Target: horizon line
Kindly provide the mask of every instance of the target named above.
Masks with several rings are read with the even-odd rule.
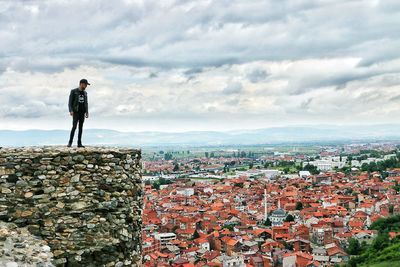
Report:
[[[109,128],[86,128],[85,131],[90,130],[101,130],[114,131],[122,133],[146,133],[150,132],[157,133],[177,133],[200,132],[215,132],[222,133],[240,131],[254,131],[268,129],[291,128],[299,128],[304,127],[304,128],[327,127],[334,127],[338,128],[343,127],[362,127],[371,126],[369,127],[376,126],[400,126],[400,123],[379,123],[365,124],[360,123],[356,124],[295,124],[289,125],[275,126],[255,128],[242,128],[223,130],[194,130],[172,131],[149,130],[147,131],[132,131],[120,130]],[[25,130],[17,129],[0,129],[0,131],[24,132],[31,131],[48,131],[46,132],[55,131],[69,131],[69,129],[62,129],[58,128],[52,129],[48,129],[30,128]]]

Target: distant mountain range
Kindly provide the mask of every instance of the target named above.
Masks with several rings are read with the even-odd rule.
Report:
[[[235,130],[222,132],[212,131],[193,131],[172,133],[168,132],[157,132],[153,131],[139,132],[122,132],[105,129],[86,129],[84,132],[84,144],[91,145],[130,146],[162,146],[185,145],[197,146],[218,145],[241,145],[264,144],[289,143],[314,142],[365,141],[369,141],[400,140],[400,125],[388,124],[383,125],[353,126],[302,126],[278,127],[248,130]],[[69,131],[65,130],[30,130],[22,131],[0,130],[0,146],[24,146],[47,145],[64,145],[68,142]]]

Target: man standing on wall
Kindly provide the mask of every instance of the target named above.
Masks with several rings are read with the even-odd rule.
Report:
[[[89,118],[88,107],[88,101],[86,89],[87,85],[90,85],[86,79],[81,79],[79,83],[79,87],[71,90],[69,97],[68,105],[70,114],[73,118],[73,126],[70,133],[70,137],[67,147],[71,147],[78,122],[79,122],[78,139],[78,147],[84,147],[82,144],[82,137],[83,125],[85,118]]]

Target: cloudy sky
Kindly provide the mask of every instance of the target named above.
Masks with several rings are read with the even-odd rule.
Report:
[[[71,122],[67,106],[69,91],[77,86],[80,78],[87,78],[92,85],[88,87],[90,117],[85,123],[85,128],[105,128],[126,131],[160,130],[165,131],[245,129],[290,125],[399,123],[400,114],[400,1],[396,0],[251,0],[191,0],[60,1],[13,1],[0,1],[0,129],[69,129]]]

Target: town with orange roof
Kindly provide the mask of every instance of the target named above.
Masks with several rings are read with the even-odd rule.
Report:
[[[400,201],[399,186],[400,176],[398,147],[389,143],[376,144],[359,144],[328,146],[313,146],[309,149],[293,148],[280,152],[276,149],[255,148],[251,151],[223,148],[202,152],[187,151],[169,152],[153,152],[144,162],[145,172],[143,176],[145,193],[144,202],[142,240],[144,266],[183,266],[221,266],[268,267],[276,266],[291,267],[338,266],[348,261],[351,256],[348,248],[350,239],[355,239],[360,243],[370,244],[379,233],[369,228],[376,220],[400,213]],[[393,238],[400,235],[396,230],[388,234]]]

